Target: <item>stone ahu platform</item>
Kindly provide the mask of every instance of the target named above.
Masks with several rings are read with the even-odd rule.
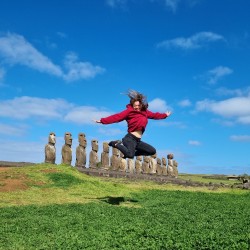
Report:
[[[163,184],[170,183],[178,185],[195,187],[204,186],[212,188],[216,188],[221,187],[221,184],[196,182],[189,180],[185,180],[173,177],[161,175],[147,173],[140,173],[138,174],[134,173],[130,173],[114,170],[116,171],[102,169],[100,168],[77,168],[80,172],[91,176],[95,176],[107,178],[122,178],[135,181],[138,180],[147,180],[152,181]]]

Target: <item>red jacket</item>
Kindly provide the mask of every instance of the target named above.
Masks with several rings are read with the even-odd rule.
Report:
[[[144,111],[137,111],[129,104],[128,103],[125,110],[119,113],[109,116],[105,118],[101,118],[100,120],[102,124],[110,124],[120,122],[124,120],[126,120],[128,125],[128,132],[138,131],[142,131],[142,133],[144,132],[148,122],[148,119],[153,119],[157,120],[160,119],[164,119],[168,116],[167,115],[166,113],[160,113],[158,112],[154,113],[148,110]]]

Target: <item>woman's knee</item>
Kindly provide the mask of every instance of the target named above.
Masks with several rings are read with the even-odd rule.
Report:
[[[156,149],[153,147],[152,147],[149,152],[150,155],[152,155],[156,154]]]

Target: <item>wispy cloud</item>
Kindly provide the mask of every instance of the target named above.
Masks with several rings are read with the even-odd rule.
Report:
[[[243,89],[231,89],[223,87],[219,88],[215,90],[216,95],[221,96],[244,96],[246,94],[250,93],[250,89],[249,88]]]
[[[36,70],[58,76],[62,76],[63,74],[62,70],[58,66],[54,64],[45,56],[32,46],[23,36],[16,34],[9,33],[5,36],[0,37],[0,56],[3,57],[4,62],[11,65],[17,64],[26,66],[32,68]]]
[[[188,107],[192,105],[190,100],[188,99],[183,99],[185,100],[182,100],[177,104],[181,107]]]
[[[211,84],[215,84],[223,77],[227,75],[229,75],[233,73],[233,70],[228,67],[223,66],[219,66],[213,69],[208,72],[208,83]]]
[[[68,73],[64,75],[64,79],[67,81],[74,81],[82,79],[88,79],[93,78],[98,74],[105,72],[105,69],[99,66],[95,66],[88,62],[83,62],[79,61],[77,56],[75,53],[71,52],[67,54],[65,60],[65,66],[68,71]]]
[[[178,8],[181,3],[185,3],[187,6],[192,7],[196,6],[196,5],[202,1],[203,0],[148,0],[148,2],[154,3],[158,3],[162,4],[167,7],[166,8],[174,13],[176,12]],[[118,8],[127,9],[128,5],[128,2],[132,2],[135,3],[139,2],[140,4],[140,1],[130,0],[106,0],[106,3],[109,7],[114,8]]]
[[[163,100],[159,98],[157,98],[153,99],[153,100],[149,102],[149,109],[153,111],[164,112],[169,111],[167,110],[172,110],[172,108],[171,107],[167,105],[166,101]]]
[[[4,82],[5,72],[6,71],[2,68],[0,68],[0,87],[5,85],[2,83]]]
[[[124,8],[126,6],[127,2],[127,0],[106,0],[106,3],[109,7],[114,8],[119,8],[117,7],[121,8]]]
[[[201,111],[210,112],[223,117],[227,118],[232,119],[237,123],[246,124],[250,124],[250,97],[233,97],[235,98],[231,98],[220,101],[216,101],[207,99],[200,101],[199,100],[196,104],[196,111]]]
[[[189,140],[188,143],[189,145],[196,146],[200,146],[201,144],[199,141],[195,140]]]
[[[77,124],[94,124],[93,120],[99,119],[112,114],[105,110],[90,106],[77,106],[62,99],[51,99],[32,97],[24,96],[8,100],[0,101],[0,117],[5,117],[10,118],[16,120],[39,119],[39,121],[44,120],[54,120],[65,121]]]
[[[71,109],[64,118],[67,122],[68,121],[79,124],[93,124],[93,120],[97,120],[101,118],[101,117],[105,117],[111,115],[111,113],[103,110],[98,110],[97,108],[89,106],[79,106],[81,107],[76,107]]]
[[[10,100],[0,101],[0,117],[7,117],[15,119],[20,119],[22,120],[36,117],[38,118],[40,117],[44,119],[55,119],[62,118],[62,113],[67,111],[73,105],[61,99],[49,99],[24,96],[22,97],[18,97]]]
[[[70,52],[65,58],[65,62],[66,72],[59,66],[53,63],[48,57],[44,55],[40,52],[30,43],[21,35],[11,33],[7,33],[6,35],[0,37],[0,55],[3,59],[3,63],[7,65],[22,65],[31,68],[40,72],[45,73],[59,77],[67,81],[73,81],[92,78],[98,74],[102,73],[106,70],[99,66],[95,66],[88,62],[83,62],[79,61],[76,55]]]
[[[232,135],[231,137],[230,135],[230,140],[240,142],[250,142],[250,135]]]
[[[25,128],[21,126],[13,126],[2,123],[0,123],[0,134],[10,136],[8,135],[15,136],[20,136],[24,134],[25,132]]]
[[[161,42],[156,45],[157,48],[162,48],[166,49],[177,48],[185,50],[188,50],[199,49],[203,47],[209,43],[224,40],[224,37],[218,34],[211,32],[201,32],[187,38],[181,37],[169,40],[166,40]]]
[[[174,12],[176,12],[178,4],[180,3],[180,0],[166,0],[164,1],[166,6],[172,10]]]

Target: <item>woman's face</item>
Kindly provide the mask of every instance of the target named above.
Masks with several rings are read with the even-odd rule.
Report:
[[[135,101],[133,105],[134,110],[139,111],[140,111],[142,106],[140,102],[139,101]]]

